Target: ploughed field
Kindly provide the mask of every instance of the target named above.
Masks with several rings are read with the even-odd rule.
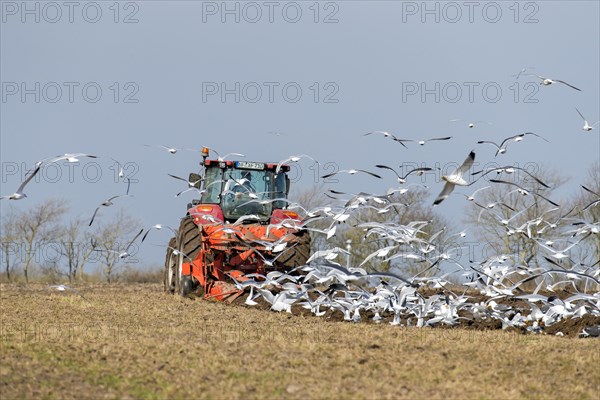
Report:
[[[104,285],[77,287],[81,294],[53,291],[46,285],[1,285],[0,397],[4,399],[27,398],[284,398],[564,398],[597,399],[600,391],[600,341],[596,338],[579,338],[582,327],[600,323],[589,316],[553,324],[552,331],[536,334],[501,329],[496,323],[477,321],[455,327],[422,328],[391,326],[386,319],[378,324],[369,322],[367,314],[361,323],[343,322],[338,314],[332,312],[319,318],[295,308],[293,314],[270,312],[265,305],[245,306],[242,300],[230,305],[193,298],[184,298],[163,293],[161,284],[141,285]]]

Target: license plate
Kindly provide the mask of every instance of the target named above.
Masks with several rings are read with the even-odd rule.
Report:
[[[236,168],[244,169],[263,170],[265,169],[265,163],[255,162],[237,161],[235,165],[236,165]]]

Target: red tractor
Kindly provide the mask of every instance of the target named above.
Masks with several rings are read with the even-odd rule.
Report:
[[[182,218],[177,236],[171,239],[166,255],[164,284],[166,292],[184,295],[194,292],[211,299],[232,301],[243,293],[235,284],[250,279],[244,275],[251,273],[265,274],[275,270],[285,272],[305,264],[310,254],[310,234],[301,228],[301,217],[295,212],[288,209],[287,195],[290,189],[289,166],[270,163],[239,161],[207,160],[209,149],[204,148],[201,174],[190,173],[189,182],[200,192],[200,199],[189,204],[186,216]]]

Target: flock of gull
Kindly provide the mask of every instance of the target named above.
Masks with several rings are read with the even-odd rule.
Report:
[[[361,221],[353,226],[362,231],[363,239],[387,244],[361,259],[350,258],[348,250],[333,246],[313,252],[306,264],[291,271],[247,275],[248,280],[236,282],[238,288],[247,290],[246,304],[252,306],[264,301],[272,310],[290,312],[303,308],[318,316],[338,315],[342,320],[354,322],[370,320],[374,323],[421,327],[487,321],[496,322],[503,328],[516,328],[536,333],[567,319],[592,317],[592,323],[582,328],[580,336],[598,336],[600,331],[600,259],[577,256],[576,248],[599,242],[600,221],[586,220],[590,210],[600,207],[600,194],[585,186],[581,186],[593,199],[566,212],[545,193],[551,187],[540,178],[518,167],[508,166],[471,172],[477,152],[471,150],[462,164],[450,173],[441,177],[444,183],[432,205],[438,206],[452,194],[456,186],[469,187],[484,179],[488,186],[478,188],[470,194],[461,193],[473,206],[481,208],[479,216],[490,214],[508,236],[521,236],[533,244],[536,252],[524,259],[518,254],[496,254],[483,260],[461,260],[444,245],[448,238],[444,228],[437,232],[425,232],[433,226],[432,221],[413,221],[403,224],[390,217],[389,222]],[[303,217],[302,221],[286,220],[279,223],[285,227],[308,230],[314,238],[322,234],[326,244],[339,233],[338,227],[351,221],[353,216],[366,211],[391,215],[411,205],[401,201],[413,186],[424,187],[416,183],[406,184],[412,178],[433,170],[427,166],[400,172],[389,166],[377,163],[376,168],[393,173],[397,184],[383,193],[345,193],[329,189],[327,196],[335,200],[336,204],[310,208],[287,199],[287,208],[298,211]],[[0,199],[19,200],[27,197],[24,190],[45,163],[76,162],[82,157],[97,158],[90,154],[77,153],[60,155],[39,161],[14,193]],[[481,192],[497,185],[505,185],[523,198],[521,209],[501,200],[487,204],[480,198]],[[495,150],[494,157],[503,157],[508,147],[526,139],[547,140],[534,132],[523,132],[505,138],[500,143],[490,140],[479,140],[475,145],[492,145]],[[405,139],[385,131],[373,131],[363,135],[380,135],[406,148],[412,143],[422,146],[431,142],[452,140],[451,136],[420,139]],[[290,248],[285,241],[267,244],[276,258],[269,258],[254,248],[259,243],[240,236],[269,266]],[[122,251],[113,250],[119,258],[129,257],[128,250],[141,235],[143,242],[151,230],[167,228],[175,233],[176,229],[157,223],[145,231],[141,229]],[[129,182],[121,167],[118,175],[128,184],[125,194],[115,195],[98,204],[89,223],[91,227],[101,207],[110,207],[117,198],[129,196]],[[384,179],[379,173],[362,169],[344,169],[321,177],[327,178],[337,174],[363,174],[374,179]],[[305,154],[288,156],[277,164],[277,174],[282,165],[315,158]],[[546,86],[558,82],[575,90],[581,91],[567,82],[534,75]],[[419,272],[409,276],[402,267],[408,264],[426,266]],[[186,188],[177,194],[196,189],[196,183],[170,174],[175,179],[186,182]],[[224,227],[241,236],[235,227],[250,217],[246,216]],[[592,124],[576,109],[584,122],[583,130],[589,132],[598,122]],[[183,149],[160,145],[156,146],[172,155]],[[230,156],[245,157],[239,152],[222,156],[211,148],[220,161]],[[54,290],[79,292],[65,285],[56,285]],[[474,121],[467,124],[468,128],[491,123],[484,121]],[[376,271],[381,262],[392,266],[387,271]],[[464,231],[450,236],[463,239],[468,234]],[[264,205],[270,200],[251,199]],[[509,215],[494,212],[502,207]]]
[[[388,322],[393,325],[416,326],[456,325],[462,322],[495,321],[503,328],[516,328],[536,333],[556,323],[570,318],[595,317],[596,322],[582,328],[580,336],[598,336],[600,316],[600,259],[592,263],[575,262],[573,249],[591,236],[598,240],[600,224],[565,215],[557,219],[536,215],[516,227],[508,220],[500,221],[507,235],[523,235],[535,243],[542,262],[540,267],[534,267],[531,258],[523,260],[512,254],[498,254],[481,261],[464,263],[447,250],[440,239],[443,230],[427,235],[424,230],[432,221],[413,221],[406,224],[394,223],[364,222],[355,226],[364,231],[364,239],[381,239],[392,244],[379,249],[350,265],[345,262],[350,255],[347,250],[337,247],[313,252],[306,264],[286,273],[275,271],[265,275],[249,274],[251,279],[237,283],[238,288],[249,291],[244,304],[254,306],[259,298],[269,304],[272,310],[293,312],[293,306],[305,308],[317,316],[338,314],[346,321],[359,322],[368,318],[375,323]],[[281,224],[290,227],[301,227],[317,234],[326,234],[329,239],[335,235],[335,227],[366,208],[387,212],[395,206],[383,195],[355,195],[342,206],[328,206],[305,210],[305,222],[286,221]],[[367,267],[373,259],[396,262],[396,267],[386,272],[376,272]],[[403,273],[401,265],[409,262],[423,263],[427,268],[410,277]],[[311,221],[328,219],[325,230],[311,227]],[[600,195],[595,192],[596,198],[587,208],[600,205]],[[486,212],[493,212],[493,206],[482,206]],[[425,274],[435,269],[444,274]],[[279,250],[283,255],[288,249],[283,245]],[[466,237],[465,231],[451,236]],[[453,268],[439,269],[445,263]],[[301,208],[291,203],[289,208]],[[514,210],[515,216],[524,210]],[[550,209],[549,215],[558,209]]]

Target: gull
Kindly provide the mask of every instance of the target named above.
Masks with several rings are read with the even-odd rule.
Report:
[[[143,243],[149,233],[152,229],[155,229],[160,230],[164,228],[168,228],[176,237],[178,235],[178,231],[168,225],[156,224],[155,225],[149,228],[142,238],[141,242]]]
[[[530,193],[528,190],[513,182],[506,181],[493,179],[490,179],[490,182],[508,184],[508,185],[512,185],[517,187],[520,194],[527,195]],[[558,204],[545,197],[539,193],[534,191],[533,194],[545,200],[551,204],[557,207],[561,207]]]
[[[600,337],[600,325],[595,325],[597,326],[593,326],[585,327],[580,334],[581,337]]]
[[[254,306],[258,304],[254,299],[258,297],[258,295],[255,296],[254,293],[254,286],[250,286],[250,291],[248,296],[246,300],[245,299],[245,304],[249,306]]]
[[[127,182],[127,188],[126,193],[128,196],[129,192],[131,183],[131,181],[129,177],[125,177],[124,170],[124,169],[121,163],[117,160],[113,158],[110,158],[117,164],[118,168],[118,177],[122,179],[123,177]]]
[[[464,186],[468,186],[472,184],[468,183],[462,176],[471,168],[475,159],[475,152],[471,151],[461,166],[456,169],[449,175],[442,176],[442,179],[446,182],[442,190],[436,199],[433,204],[434,206],[439,204],[449,196],[454,189],[455,185]]]
[[[312,261],[319,258],[323,258],[327,260],[333,260],[341,253],[347,256],[351,255],[348,251],[339,247],[335,247],[330,249],[324,250],[318,250],[313,253],[306,262],[307,265]]]
[[[392,168],[388,166],[384,165],[378,165],[380,164],[374,166],[382,169],[386,169],[390,170],[396,174],[399,183],[402,184],[406,182],[406,178],[411,174],[415,173],[418,175],[422,175],[424,172],[433,170],[433,168],[425,167],[417,168],[413,169],[408,172],[403,176],[401,176]]]
[[[336,226],[334,221],[327,229],[328,230],[319,230],[315,228],[304,228],[307,230],[315,232],[324,233],[326,234],[326,240],[328,240],[334,236],[336,235],[337,229],[337,224]]]
[[[426,185],[416,183],[412,183],[403,188],[389,188],[386,193],[387,198],[395,193],[399,193],[401,195],[405,194],[409,191],[408,187],[415,186],[420,186],[426,189],[430,188]]]
[[[273,301],[271,306],[271,310],[280,312],[281,311],[285,311],[291,314],[291,308],[292,304],[298,300],[298,297],[288,297],[287,293],[282,291],[273,298]]]
[[[503,218],[495,213],[491,213],[501,222],[502,225],[508,225],[510,222],[512,220],[519,215],[535,205],[535,203],[533,203],[533,204],[526,208],[519,211],[514,214],[509,218]],[[514,212],[515,210],[507,205],[503,203],[492,203],[492,207],[488,206],[489,208],[493,208],[493,205],[499,204],[504,206],[508,208]],[[480,219],[482,213],[486,208],[484,207],[481,211],[478,218],[479,223]]]
[[[224,232],[230,235],[237,235],[244,240],[245,240],[245,234],[240,229],[234,228],[232,224],[227,223],[213,232],[211,235],[214,235],[219,232]]]
[[[570,280],[563,280],[550,285],[546,285],[545,289],[550,292],[555,292],[554,288],[557,286],[567,284],[567,285],[570,284],[573,286],[574,290],[577,290],[576,285],[574,281],[569,279]]]
[[[312,160],[316,163],[319,164],[319,162],[312,157],[305,154],[301,154],[299,155],[293,155],[283,160],[279,161],[276,167],[275,173],[278,174],[281,169],[282,165],[286,164],[288,162],[297,162],[301,159],[304,158],[308,158]]]
[[[174,148],[175,147],[170,147],[163,145],[151,145],[145,144],[145,146],[150,147],[156,147],[161,148],[167,151],[171,154],[175,154],[182,149]],[[191,149],[186,149],[189,150]]]
[[[545,183],[523,168],[511,166],[505,166],[503,167],[491,168],[484,172],[483,170],[472,173],[472,175],[476,175],[482,173],[480,178],[492,172],[496,172],[497,174],[504,173],[511,174],[515,172],[515,170],[522,171],[541,185],[547,188],[551,187]]]
[[[366,136],[373,134],[380,134],[384,136],[384,137],[388,137],[395,141],[396,141],[402,145],[403,147],[407,148],[407,146],[402,142],[406,140],[400,139],[386,131],[373,131],[365,134],[363,135]]]
[[[202,190],[198,189],[195,187],[192,187],[185,189],[177,193],[174,197],[178,197],[183,194],[189,191],[196,191],[200,194],[198,195],[203,195],[206,191],[206,189]]]
[[[487,121],[476,121],[472,122],[469,122],[467,126],[469,127],[467,128],[473,128],[477,125],[483,123],[490,125],[492,125],[492,123]],[[453,122],[464,121],[461,119],[451,119],[453,120],[449,120],[449,122]]]
[[[252,246],[246,244],[246,246],[253,250],[253,253],[260,257],[263,261],[265,266],[271,267],[273,266],[276,260],[284,254],[285,254],[296,246],[295,244],[292,246],[288,247],[280,252],[274,257],[267,257],[263,254],[256,248]]]
[[[534,135],[541,138],[546,141],[548,141],[542,137],[532,132],[525,132],[527,133],[518,134],[507,138],[502,141],[500,145],[492,141],[478,141],[477,144],[491,144],[497,148],[496,156],[499,154],[503,154],[506,152],[508,144],[512,142],[518,142],[522,141],[525,135]]]
[[[562,80],[548,78],[544,77],[534,74],[529,74],[526,76],[534,76],[540,79],[541,80],[540,85],[548,86],[556,82],[558,82],[570,87],[578,91],[582,90]]]
[[[590,189],[583,185],[580,185],[584,190],[592,194],[593,194],[599,198],[600,198],[600,193],[596,193],[596,192]]]
[[[414,141],[418,143],[418,144],[422,146],[425,145],[426,142],[431,141],[443,141],[448,140],[452,138],[452,136],[447,136],[449,137],[442,137],[432,138],[424,140],[406,140],[409,141]]]
[[[590,125],[586,119],[582,114],[577,108],[575,108],[578,113],[584,121],[584,125],[582,128],[582,130],[587,131],[591,131],[595,125],[599,123],[600,121],[596,121],[596,122]]]
[[[124,170],[122,164],[117,160],[111,157],[111,161],[112,160],[117,164],[118,168],[118,176],[119,178],[123,178],[124,176]]]
[[[597,196],[598,198],[587,205],[583,208],[582,209],[581,211],[585,211],[589,208],[598,204],[600,204],[600,194],[597,193],[588,188],[583,185],[581,185],[582,188],[588,192]]]
[[[18,188],[16,192],[10,195],[0,197],[0,200],[4,199],[13,200],[20,200],[28,196],[23,192],[23,191],[25,187],[33,178],[39,171],[42,165],[38,165],[31,175],[24,180]]]
[[[65,153],[67,154],[57,156],[49,160],[48,163],[53,163],[57,162],[61,160],[65,160],[70,163],[78,162],[79,161],[78,157],[98,158],[96,157],[98,156],[88,154],[80,153]]]
[[[248,201],[241,204],[239,204],[234,208],[236,209],[243,206],[254,203],[257,203],[264,206],[270,203],[279,202],[285,202],[289,204],[296,204],[293,201],[286,198],[282,198],[266,199],[262,200],[255,198],[253,199]]]
[[[475,200],[475,196],[478,192],[486,189],[490,187],[491,186],[486,186],[482,188],[480,188],[474,191],[471,195],[467,195],[463,194],[466,198],[467,201],[473,201]]]
[[[391,250],[395,249],[395,248],[399,247],[399,244],[395,244],[397,245],[393,245],[381,248],[373,252],[367,256],[365,258],[359,265],[359,267],[367,263],[371,258],[376,257],[383,258],[387,256]]]
[[[61,160],[65,160],[70,163],[78,162],[80,160],[76,157],[82,157],[97,158],[97,156],[81,153],[65,153],[64,155],[60,155],[43,159],[35,163],[34,168],[36,168],[40,166],[46,162],[50,163],[54,163]],[[25,175],[27,176],[29,172]]]
[[[498,205],[506,208],[514,212],[516,211],[514,208],[503,202],[493,202],[489,203],[486,205],[479,204],[478,202],[473,201],[473,203],[483,209],[491,209]]]
[[[94,220],[97,213],[101,207],[108,207],[115,204],[112,201],[120,197],[131,197],[131,196],[127,194],[125,195],[117,195],[110,198],[102,202],[95,210],[88,226],[91,226]]]
[[[199,183],[204,179],[202,178],[201,178],[195,181],[190,181],[185,179],[171,174],[166,174],[169,176],[175,179],[183,181],[187,183],[189,188],[191,188],[196,187],[198,183]]]
[[[388,202],[389,195],[383,195],[371,194],[364,192],[360,192],[356,194],[342,192],[331,189],[330,188],[329,192],[339,195],[344,195],[349,194],[353,197],[347,201],[344,207],[351,208],[356,208],[366,203],[371,200],[379,204],[384,204]]]
[[[416,287],[416,284],[413,283],[393,273],[385,272],[372,272],[374,273],[369,273],[365,276],[369,277],[374,277],[382,279],[387,279],[389,278],[397,280],[406,284],[412,287]]]
[[[419,261],[423,261],[427,260],[423,256],[413,252],[402,252],[400,253],[396,253],[393,255],[389,257],[382,260],[382,262],[387,262],[393,260],[393,259],[402,258],[402,262],[410,259]]]
[[[386,203],[385,207],[377,207],[370,205],[365,205],[360,208],[363,209],[371,209],[375,210],[378,214],[382,214],[390,212],[393,208],[396,212],[397,210],[396,206],[397,207],[405,207],[407,208],[411,206],[408,204],[398,202],[395,202],[387,204]]]
[[[573,233],[572,237],[579,236],[579,235],[589,233],[596,234],[600,233],[600,223],[596,222],[598,223],[592,224],[584,221],[580,221],[572,224],[574,226],[580,226],[579,228],[565,232],[565,233],[570,234],[568,233]]]
[[[247,214],[239,217],[236,221],[231,224],[233,226],[238,226],[242,224],[245,221],[251,220],[252,221],[260,221],[261,217],[259,215],[253,214]]]
[[[349,173],[347,174],[353,175],[359,172],[365,173],[372,176],[377,178],[382,179],[381,176],[380,176],[376,174],[365,170],[359,169],[350,169],[348,170],[342,170],[338,171],[328,174],[322,176],[323,179],[331,177],[339,173]]]
[[[128,252],[130,247],[131,247],[137,238],[143,233],[144,229],[142,228],[128,244],[123,251],[117,251],[108,249],[106,251],[117,254],[118,258],[123,259],[130,256],[132,255]],[[101,250],[97,250],[95,251],[99,251]]]
[[[222,156],[215,150],[211,148],[208,149],[213,152],[217,155],[217,161],[223,161],[229,156],[245,157],[245,155],[238,153],[228,153],[223,156]]]
[[[551,247],[539,241],[537,241],[540,246],[549,251],[553,253],[551,256],[559,260],[570,257],[568,255],[564,254],[566,252],[576,245],[580,243],[581,241],[586,239],[586,238],[591,235],[589,234],[579,240],[579,241],[572,243],[562,250],[558,250]]]
[[[78,295],[82,297],[83,299],[87,300],[80,292],[75,289],[64,284],[59,284],[61,285],[50,285],[49,287],[58,291],[64,292],[69,291],[73,292]]]
[[[546,274],[564,274],[571,279],[577,279],[574,277],[580,277],[591,280],[600,285],[600,281],[591,275],[571,270],[566,270],[559,264],[552,260],[547,257],[544,257],[545,260],[554,265],[555,265],[560,267],[564,269],[549,269],[533,275],[518,282],[509,289],[513,289],[527,282]]]

